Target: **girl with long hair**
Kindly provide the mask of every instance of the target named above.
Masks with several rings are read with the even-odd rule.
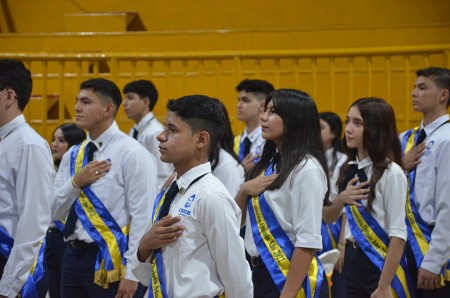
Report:
[[[324,297],[328,296],[327,282],[322,268],[315,255],[316,251],[322,250],[321,230],[322,206],[328,203],[328,172],[326,159],[322,146],[317,108],[312,98],[304,92],[296,90],[281,89],[270,93],[265,102],[265,111],[261,117],[262,137],[267,140],[260,160],[248,174],[236,198],[238,204],[243,212],[243,221],[246,225],[245,247],[250,256],[253,269],[254,297],[293,297],[302,292],[313,297]]]
[[[346,207],[347,222],[345,237],[347,241],[345,251],[344,274],[346,286],[346,297],[392,297],[394,291],[398,297],[409,297],[414,294],[411,290],[411,284],[403,252],[407,234],[405,219],[405,213],[407,184],[406,179],[402,166],[401,146],[397,131],[394,112],[391,106],[381,98],[362,98],[357,100],[351,105],[346,118],[344,147],[349,157],[348,161],[341,169],[341,174],[339,178],[340,193],[328,211],[333,210],[334,217],[338,215],[345,202],[351,199],[364,199]]]

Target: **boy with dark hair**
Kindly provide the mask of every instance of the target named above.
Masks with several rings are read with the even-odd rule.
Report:
[[[262,137],[260,122],[260,115],[264,110],[264,106],[265,100],[270,92],[274,91],[274,87],[269,82],[262,80],[253,80],[247,79],[240,82],[236,89],[239,93],[238,97],[237,112],[237,118],[241,121],[245,122],[246,126],[243,133],[235,136],[234,148],[239,157],[246,172],[247,172],[253,167],[254,161],[257,158],[261,155],[265,141]]]
[[[137,140],[155,157],[157,164],[158,187],[160,187],[166,180],[172,171],[171,165],[160,161],[160,155],[158,146],[159,144],[155,137],[163,130],[163,126],[155,117],[152,111],[158,99],[158,93],[153,83],[147,80],[138,80],[129,83],[122,89],[125,96],[123,106],[128,118],[132,119],[135,123],[134,127],[130,130],[129,135]]]
[[[192,95],[169,101],[167,105],[169,110],[165,121],[166,129],[158,136],[162,161],[173,163],[177,176],[167,188],[157,197],[153,208],[152,221],[140,243],[138,251],[138,259],[144,263],[133,271],[142,283],[149,283],[150,297],[216,297],[226,293],[226,297],[253,297],[250,269],[245,259],[243,242],[239,235],[239,228],[241,213],[237,205],[222,183],[212,174],[208,158],[212,148],[216,146],[223,134],[225,118],[218,100],[199,95]]]
[[[152,198],[157,194],[156,174],[153,170],[156,166],[155,158],[136,141],[120,131],[114,119],[121,102],[121,92],[112,81],[96,78],[83,82],[77,95],[75,109],[77,126],[88,131],[87,139],[82,143],[72,147],[64,154],[55,179],[56,195],[53,220],[61,220],[67,217],[63,232],[66,243],[61,280],[61,295],[66,298],[91,297],[142,297],[142,291],[131,271],[137,262],[136,253],[139,241],[149,221],[147,214],[152,205]]]
[[[430,67],[416,71],[417,77],[412,94],[412,102],[414,110],[423,114],[423,119],[421,125],[402,134],[401,138],[403,147],[405,168],[409,171],[408,175],[410,186],[409,196],[407,203],[408,243],[406,250],[408,257],[408,263],[417,287],[416,297],[450,297],[450,266],[448,262],[450,257],[450,234],[448,230],[450,226],[450,128],[448,111],[450,86],[450,70],[445,68]]]
[[[50,206],[53,195],[53,163],[48,143],[33,130],[26,122],[22,112],[29,101],[32,89],[32,81],[30,72],[21,62],[13,60],[0,60],[0,205],[0,297],[16,297],[22,289],[29,285],[28,289],[35,288],[33,280],[38,281],[38,275],[31,276],[36,270],[32,268],[38,254],[40,243],[44,238],[48,227],[51,215]]]

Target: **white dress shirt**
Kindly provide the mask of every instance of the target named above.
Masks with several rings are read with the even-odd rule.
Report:
[[[264,147],[265,141],[265,140],[262,136],[262,131],[261,126],[257,126],[252,132],[249,133],[248,134],[246,128],[243,132],[241,136],[240,143],[244,141],[247,136],[251,142],[250,152],[252,155],[256,155],[260,156],[262,153]]]
[[[241,217],[241,211],[222,183],[211,173],[210,163],[209,162],[193,168],[176,180],[180,190],[172,203],[170,210],[170,215],[182,217],[179,223],[184,226],[183,234],[174,242],[162,248],[162,253],[166,286],[168,297],[214,297],[221,294],[225,291],[226,297],[235,298],[253,297],[253,289],[250,269],[245,257],[243,241],[239,234],[239,225]],[[134,270],[135,274],[144,285],[148,285],[151,275],[151,263],[141,263],[139,267]],[[190,185],[196,178],[205,174],[198,182]]]
[[[159,190],[163,184],[166,180],[173,172],[173,167],[171,164],[163,162],[160,159],[159,142],[156,138],[164,129],[163,125],[157,120],[152,112],[150,112],[142,118],[130,131],[129,135],[132,136],[135,129],[138,131],[137,140],[155,157],[157,166],[157,184]]]
[[[219,156],[219,160],[215,168],[212,172],[225,186],[233,198],[236,196],[244,179],[244,170],[243,166],[239,163],[227,152],[223,149],[220,149]]]
[[[53,161],[48,143],[33,130],[25,121],[24,115],[20,115],[0,128],[0,225],[14,240],[14,244],[0,280],[0,294],[9,297],[15,297],[21,289],[29,276],[30,270],[37,256],[40,241],[44,239],[51,217],[50,208],[53,197]]]
[[[396,162],[392,162],[385,171],[380,179],[375,186],[375,198],[372,203],[374,213],[370,213],[373,217],[388,235],[390,237],[396,237],[405,240],[407,239],[406,216],[405,211],[406,203],[407,181],[403,170]],[[349,164],[358,164],[358,169],[363,169],[369,181],[373,172],[373,164],[369,156],[361,161],[350,161]],[[347,220],[345,234],[345,238],[355,242]],[[367,206],[367,200],[362,200],[362,205]]]
[[[138,244],[150,219],[149,213],[152,208],[154,199],[157,194],[156,174],[153,170],[156,166],[155,158],[136,141],[119,130],[115,122],[94,141],[98,149],[94,154],[94,160],[110,160],[112,165],[107,174],[91,185],[91,188],[121,228],[130,224],[128,248],[125,254],[127,271],[126,278],[132,280],[136,280],[131,272],[137,261],[136,254]],[[60,220],[66,217],[72,205],[80,193],[78,189],[74,188],[71,182],[70,167],[70,157],[74,147],[72,147],[63,156],[55,181],[55,188],[56,196],[53,219]],[[81,240],[87,242],[94,242],[78,219],[74,233],[65,240]],[[92,141],[88,134],[87,142]]]
[[[427,136],[424,142],[428,145],[421,158],[421,163],[416,167],[415,187],[415,196],[414,201],[421,217],[428,225],[434,225],[428,250],[421,265],[424,268],[434,273],[438,274],[447,260],[450,258],[450,235],[449,231],[450,227],[450,123],[442,124],[449,120],[449,115],[444,115],[424,127],[422,122],[421,128],[424,128]]]
[[[343,153],[338,151],[336,155],[337,159],[337,162],[329,178],[330,180],[330,196],[329,198],[332,203],[339,193],[339,189],[336,183],[337,183],[342,165],[346,162],[347,158],[347,155]],[[326,149],[325,153],[329,170],[331,170],[331,167],[333,163],[333,148],[331,148],[327,150]]]
[[[296,166],[279,189],[264,192],[265,199],[271,208],[279,223],[294,245],[294,247],[310,248],[318,250],[322,250],[322,242],[321,231],[323,202],[327,191],[327,178],[319,162],[313,156],[309,156]],[[245,247],[248,253],[252,256],[260,256],[253,237],[249,215],[247,210],[246,222],[245,243]]]

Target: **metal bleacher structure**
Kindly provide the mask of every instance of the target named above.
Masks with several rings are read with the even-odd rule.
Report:
[[[344,118],[350,103],[359,97],[372,96],[381,97],[389,101],[395,109],[399,131],[418,124],[421,116],[412,110],[410,95],[415,78],[415,70],[429,66],[450,67],[450,28],[447,23],[438,28],[439,33],[449,32],[440,42],[407,45],[403,41],[397,45],[391,41],[387,46],[372,44],[348,47],[341,45],[337,47],[289,47],[282,49],[274,47],[246,47],[240,49],[234,45],[225,50],[218,46],[211,45],[207,50],[182,45],[178,51],[176,44],[186,39],[194,43],[203,37],[196,32],[190,31],[174,34],[170,32],[145,34],[146,19],[137,12],[66,13],[63,20],[65,33],[12,33],[13,5],[3,0],[3,15],[0,19],[0,43],[11,45],[1,50],[0,58],[20,59],[29,67],[33,75],[34,86],[32,99],[24,112],[27,119],[36,130],[49,140],[53,129],[62,122],[73,122],[75,98],[82,81],[96,76],[113,80],[121,88],[129,81],[137,79],[148,79],[154,82],[160,94],[160,99],[154,111],[159,120],[165,116],[165,101],[189,94],[205,94],[222,99],[229,111],[233,129],[237,132],[244,126],[235,119],[236,93],[234,89],[238,82],[245,78],[261,78],[272,82],[276,88],[298,88],[310,93],[316,101],[319,111],[334,111]],[[130,50],[117,45],[121,36],[126,43],[147,44],[146,37],[162,43],[167,40],[168,51],[155,47],[136,46]],[[81,46],[79,50],[72,50],[70,44],[85,43],[85,39],[96,40],[105,48]],[[123,131],[128,131],[132,124],[120,110],[116,120]],[[210,37],[212,43],[221,38],[224,43],[224,33],[216,30],[209,35],[221,35]],[[266,34],[268,42],[278,33],[267,30]],[[294,32],[290,38],[301,37],[302,33]],[[245,38],[237,33],[236,38]],[[325,39],[330,32],[322,35]],[[319,37],[321,30],[316,30]]]

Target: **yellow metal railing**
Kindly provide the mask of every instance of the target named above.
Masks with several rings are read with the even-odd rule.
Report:
[[[430,66],[450,67],[450,44],[443,45],[400,47],[323,50],[217,52],[193,53],[19,53],[0,53],[0,59],[9,58],[22,60],[31,70],[34,82],[33,97],[24,113],[35,129],[48,139],[57,124],[70,121],[73,117],[74,100],[82,81],[95,77],[101,77],[113,80],[121,89],[127,82],[138,79],[148,79],[154,82],[160,94],[160,98],[154,112],[160,120],[165,115],[165,103],[168,99],[190,94],[204,94],[222,99],[228,109],[233,128],[237,132],[243,128],[243,124],[236,120],[235,111],[236,97],[235,86],[244,78],[260,78],[272,82],[276,88],[294,88],[303,90],[311,94],[316,101],[320,111],[333,111],[344,117],[351,102],[360,97],[369,96],[382,97],[391,103],[396,112],[398,127],[402,130],[418,123],[420,116],[411,109],[410,92],[415,80],[415,70]],[[117,121],[123,130],[128,131],[132,124],[125,116],[123,111],[119,111]]]

